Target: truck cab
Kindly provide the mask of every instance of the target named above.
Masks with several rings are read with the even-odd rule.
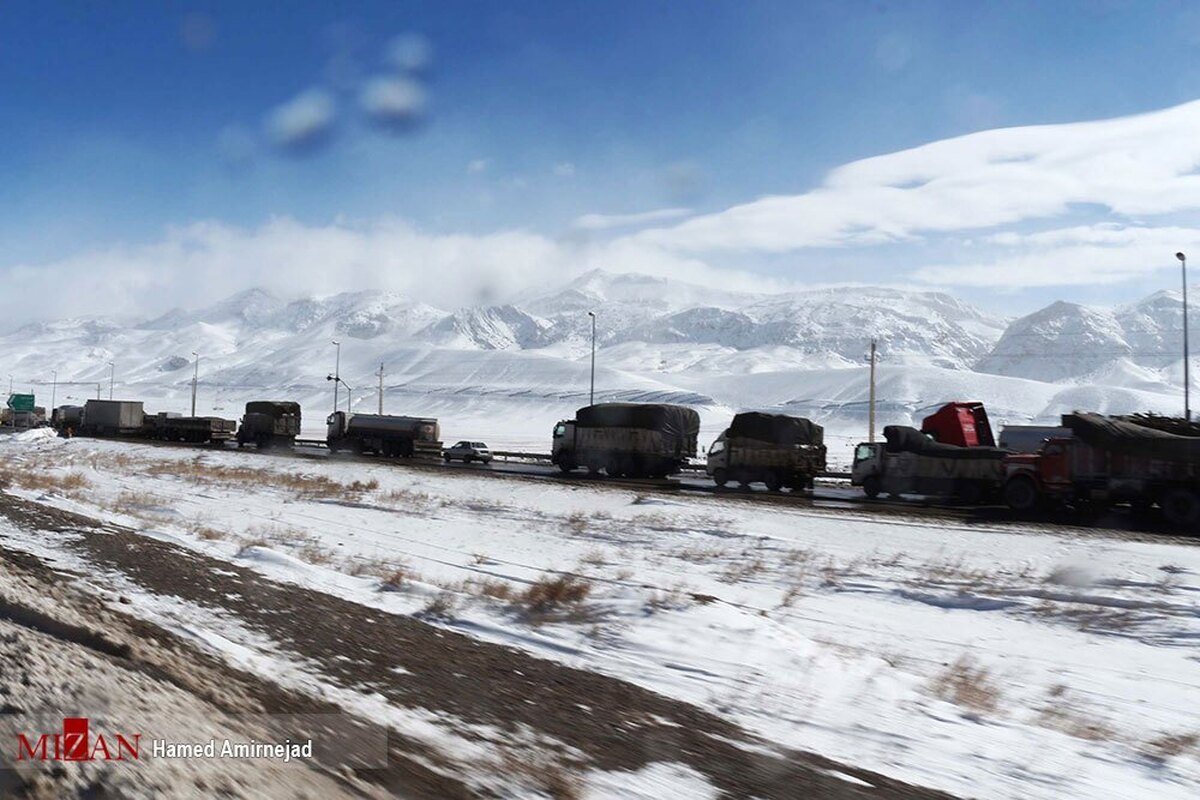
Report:
[[[574,451],[575,437],[575,420],[560,420],[553,428],[552,438],[551,461],[564,472],[571,472],[577,465]]]
[[[866,495],[870,498],[878,496],[882,489],[882,478],[884,470],[884,443],[861,443],[856,446],[854,454],[854,459],[851,471],[851,485],[862,487]]]

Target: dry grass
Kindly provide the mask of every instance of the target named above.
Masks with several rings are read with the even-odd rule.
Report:
[[[590,581],[576,576],[566,575],[547,575],[529,586],[515,601],[528,612],[539,614],[559,610],[565,607],[577,605],[585,600],[591,592],[593,585]]]
[[[996,712],[1001,696],[1001,691],[988,669],[977,665],[971,656],[965,654],[948,666],[930,682],[929,688],[934,694],[942,699],[979,714]]]
[[[717,580],[730,584],[740,583],[751,579],[767,571],[767,563],[759,556],[754,556],[748,559],[730,564],[717,576]]]
[[[252,549],[258,547],[269,548],[272,543],[260,536],[256,537],[247,537],[240,540],[241,545],[237,555],[240,557],[244,557],[249,554]]]
[[[1073,703],[1067,695],[1065,687],[1058,686],[1051,690],[1052,701],[1040,710],[1038,720],[1040,725],[1086,741],[1109,741],[1116,735],[1115,729],[1104,720],[1090,715]]]
[[[553,800],[580,800],[583,796],[583,783],[576,768],[544,751],[534,751],[528,748],[522,748],[518,751],[504,750],[497,768],[506,781],[515,782],[533,791],[537,795],[549,797]]]
[[[457,606],[456,599],[453,593],[449,591],[442,591],[431,598],[416,616],[429,619],[444,620],[452,619]]]
[[[73,471],[60,475],[27,465],[25,469],[14,469],[6,465],[0,468],[0,487],[14,486],[23,490],[72,495],[91,487],[91,483],[82,472]]]
[[[1141,744],[1138,749],[1143,756],[1152,760],[1162,762],[1170,758],[1188,753],[1199,753],[1200,734],[1191,732],[1185,733],[1163,734]]]
[[[380,591],[401,591],[407,582],[413,579],[413,575],[406,565],[398,565],[393,567],[390,573],[382,578],[380,586]]]

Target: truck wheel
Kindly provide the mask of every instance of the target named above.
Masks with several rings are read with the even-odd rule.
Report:
[[[1200,522],[1200,497],[1197,493],[1184,488],[1170,489],[1159,501],[1168,522],[1175,526],[1181,527],[1193,527]]]
[[[573,471],[575,467],[575,465],[572,460],[564,458],[557,463],[557,465],[562,473],[569,473]]]
[[[606,464],[605,468],[606,472],[609,477],[618,477],[621,475],[622,469],[621,461],[616,458],[611,458]]]
[[[588,464],[587,469],[588,475],[592,477],[598,477],[602,469],[600,465],[596,464]]]
[[[1039,504],[1041,499],[1039,489],[1031,478],[1023,476],[1017,476],[1008,481],[1004,488],[1004,499],[1009,508],[1018,512],[1028,512],[1034,510]]]
[[[781,491],[782,482],[778,473],[774,471],[769,471],[764,475],[763,482],[768,491],[775,492]]]
[[[882,489],[881,480],[878,475],[871,475],[864,479],[862,486],[865,495],[870,499],[875,499],[880,494]]]
[[[718,468],[713,471],[712,479],[716,486],[723,487],[728,483],[728,474],[726,468]]]

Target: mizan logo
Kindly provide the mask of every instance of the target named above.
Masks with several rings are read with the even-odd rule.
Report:
[[[141,734],[132,734],[128,736],[117,734],[108,738],[101,734],[90,735],[88,718],[64,718],[62,731],[50,734],[43,733],[33,742],[24,734],[18,734],[18,747],[17,760],[88,761],[100,760],[111,761],[138,760]]]

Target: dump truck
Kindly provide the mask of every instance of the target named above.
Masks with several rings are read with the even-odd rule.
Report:
[[[164,412],[145,416],[144,434],[149,438],[166,441],[221,444],[235,437],[237,428],[236,421],[212,416],[190,417]]]
[[[1140,424],[1133,418],[1108,417],[1100,414],[1078,412],[1062,416],[1062,424],[1072,435],[1050,439],[1035,453],[1010,454],[1005,460],[1004,500],[1014,511],[1029,512],[1049,503],[1075,507],[1127,504],[1137,508],[1160,507],[1166,520],[1175,526],[1194,533],[1200,525],[1200,436],[1181,435]]]
[[[442,445],[438,420],[433,418],[351,413],[336,411],[327,418],[327,445],[332,451],[347,450],[363,453],[375,453],[386,456],[432,456],[440,458],[442,454]]]
[[[1003,487],[1005,477],[1004,460],[1007,451],[995,446],[990,424],[982,403],[947,403],[923,421],[921,430],[905,426],[886,426],[883,431],[886,443],[860,443],[856,448],[850,483],[861,488],[872,499],[882,493],[898,496],[906,494],[951,497],[965,503],[977,503],[997,495]]]
[[[823,428],[807,419],[779,414],[746,412],[735,415],[730,425],[708,449],[706,472],[719,487],[733,480],[745,486],[755,482],[762,482],[770,492],[786,488],[798,490],[812,487],[813,479],[826,469],[826,448],[823,442]]]
[[[97,436],[136,436],[142,434],[145,417],[142,401],[94,400],[87,400],[77,432],[82,435]]]
[[[611,477],[663,477],[678,472],[688,459],[696,456],[700,421],[698,413],[687,407],[669,404],[605,403],[579,408],[574,419],[558,421],[552,433],[552,460],[565,474],[583,466],[594,476],[603,470]]]
[[[245,412],[235,438],[239,448],[251,443],[260,449],[265,449],[278,446],[293,447],[295,438],[301,431],[301,408],[298,402],[287,401],[251,401],[246,404]]]

